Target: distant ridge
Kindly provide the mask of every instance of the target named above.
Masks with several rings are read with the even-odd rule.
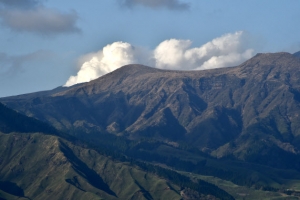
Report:
[[[297,52],[293,54],[293,55],[300,58],[300,51]]]
[[[29,93],[26,94],[16,95],[8,97],[8,98],[12,98],[17,100],[18,99],[20,98],[23,99],[27,98],[28,99],[36,97],[39,97],[50,96],[57,93],[67,90],[68,90],[74,87],[77,87],[83,84],[84,83],[80,83],[69,87],[66,87],[60,86],[51,90],[41,91]],[[4,100],[7,97],[3,97]]]
[[[0,102],[0,132],[7,133],[13,132],[26,133],[42,132],[44,133],[53,134],[57,133],[57,130],[51,126],[45,123],[40,121],[33,118],[28,117],[8,108],[2,104]]]

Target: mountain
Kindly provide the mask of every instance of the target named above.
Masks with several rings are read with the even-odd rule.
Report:
[[[47,123],[76,137],[99,146],[106,146],[124,153],[128,156],[152,162],[159,162],[178,169],[194,171],[200,173],[216,176],[250,186],[254,183],[264,184],[274,180],[278,185],[284,178],[298,177],[300,158],[299,154],[300,144],[300,69],[300,60],[294,55],[282,52],[259,54],[240,65],[235,67],[201,71],[178,71],[162,70],[140,65],[128,65],[90,82],[57,91],[51,91],[40,93],[10,97],[0,99],[6,106],[15,109],[19,112]],[[277,170],[297,170],[290,175],[280,175],[276,178],[273,172]],[[252,179],[258,175],[259,179]]]
[[[49,95],[33,95],[29,98],[25,95],[0,99],[3,103],[25,114],[50,123],[61,130],[83,128],[126,135],[131,138],[148,137],[155,137],[172,141],[184,140],[200,148],[215,149],[241,136],[250,128],[266,119],[270,123],[279,121],[283,123],[281,127],[273,127],[272,133],[276,139],[280,138],[287,141],[291,138],[298,140],[300,132],[297,113],[300,98],[298,77],[300,62],[289,53],[277,53],[275,54],[259,54],[248,61],[237,67],[203,71],[165,71],[138,65],[125,66],[94,81],[84,84]]]
[[[293,54],[293,55],[300,58],[300,51],[297,52]]]
[[[1,159],[0,166],[0,197],[5,197],[12,200],[12,196],[17,196],[29,199],[99,199],[135,199],[145,199],[149,196],[155,199],[161,198],[168,199],[180,199],[179,193],[180,189],[178,186],[171,184],[164,180],[122,162],[116,162],[90,149],[86,149],[75,145],[67,141],[54,136],[39,134],[16,134],[0,134],[0,141],[1,145],[0,152]]]
[[[15,132],[31,133],[36,132],[52,133],[53,134],[57,133],[57,130],[48,124],[40,121],[36,119],[25,116],[15,111],[8,108],[2,104],[0,102],[0,114],[1,112],[0,119],[0,132],[6,133]]]
[[[120,154],[104,149],[100,147],[92,148],[85,144],[75,138],[69,137],[57,131],[52,127],[44,123],[16,112],[0,104],[0,112],[1,110],[0,122],[0,199],[161,199],[182,199],[190,198],[191,194],[202,199],[233,199],[229,194],[215,186],[204,181],[194,182],[187,177],[170,170],[136,161],[128,159]]]

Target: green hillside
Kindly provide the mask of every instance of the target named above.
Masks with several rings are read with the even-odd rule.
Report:
[[[198,182],[194,182],[189,178],[174,171],[135,160],[124,156],[120,150],[114,151],[104,146],[94,145],[82,142],[81,140],[57,131],[49,125],[33,118],[27,117],[8,108],[0,104],[1,113],[0,122],[0,198],[3,199],[80,199],[181,199],[182,194],[188,198],[191,193],[202,199],[212,198],[218,197],[220,199],[233,199],[230,195],[216,186],[203,181]]]
[[[72,145],[70,142],[53,136],[38,133],[32,134],[23,134],[17,133],[5,134],[1,133],[0,136],[0,197],[9,199],[21,197],[29,199],[180,199],[180,188],[158,177],[140,170],[125,163],[114,161],[107,157],[101,155],[95,151]]]

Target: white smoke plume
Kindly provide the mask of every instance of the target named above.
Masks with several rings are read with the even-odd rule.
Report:
[[[191,48],[192,42],[189,40],[182,40],[172,39],[161,42],[154,50],[150,51],[140,47],[136,47],[128,43],[122,42],[116,42],[106,46],[98,52],[90,54],[86,56],[87,60],[82,65],[76,76],[71,76],[66,83],[65,86],[70,86],[79,83],[91,81],[101,76],[127,64],[142,64],[163,69],[186,70],[200,70],[235,66],[252,57],[256,51],[249,46],[251,45],[249,36],[244,31],[238,31],[238,32],[226,34],[211,41],[199,47]]]
[[[88,82],[97,78],[105,74],[115,70],[122,66],[129,64],[136,63],[148,65],[151,64],[151,53],[144,49],[139,47],[136,47],[128,43],[122,42],[115,42],[106,46],[101,50],[95,53],[88,54],[84,57],[88,59],[82,65],[76,76],[71,76],[66,83],[65,86],[70,86],[75,84],[84,82]]]

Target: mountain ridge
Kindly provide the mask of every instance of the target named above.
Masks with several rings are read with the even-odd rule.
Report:
[[[293,55],[300,58],[300,51],[297,52],[293,54]]]
[[[178,187],[169,183],[165,180],[154,176],[129,164],[115,161],[108,157],[101,155],[97,151],[77,146],[66,140],[49,135],[44,135],[40,133],[28,134],[22,134],[18,133],[10,134],[4,134],[0,133],[1,142],[0,155],[1,157],[0,170],[0,197],[11,199],[15,199],[19,197],[35,199],[64,199],[68,198],[77,199],[125,199],[132,198],[147,199],[147,194],[157,198],[161,197],[175,199],[181,199],[177,191],[163,189],[169,187],[179,189]],[[5,144],[11,145],[12,149],[5,148]]]
[[[27,99],[2,98],[1,101],[7,105],[27,115],[32,116],[49,123],[61,130],[73,130],[74,134],[83,134],[87,132],[108,133],[126,137],[130,139],[137,140],[144,138],[151,138],[167,143],[172,142],[177,145],[186,144],[219,158],[230,156],[243,160],[281,167],[297,167],[296,160],[291,163],[281,162],[275,163],[276,152],[291,155],[297,155],[300,148],[300,127],[298,114],[300,98],[300,61],[293,54],[283,53],[269,53],[259,54],[238,66],[234,67],[200,71],[177,71],[163,70],[137,65],[127,65],[90,82],[46,96],[37,96]],[[272,162],[263,159],[255,149],[266,149],[266,153]],[[269,145],[259,142],[255,147],[255,134]]]
[[[0,109],[1,113],[0,120],[0,199],[66,199],[70,198],[75,199],[157,199],[161,198],[168,199],[181,199],[181,193],[188,197],[192,194],[200,197],[203,199],[219,198],[226,199],[234,199],[231,195],[214,185],[201,180],[194,181],[192,182],[189,178],[174,171],[126,158],[124,155],[105,148],[92,146],[77,139],[63,134],[57,135],[55,129],[50,129],[45,124],[16,112],[0,104]]]
[[[129,161],[135,163],[144,170],[151,170],[155,173],[164,172],[163,168],[152,170],[154,166],[134,161],[135,159],[168,167],[172,169],[221,178],[239,185],[265,190],[278,191],[282,188],[288,188],[292,178],[299,180],[300,162],[300,92],[300,60],[294,55],[287,53],[266,53],[257,55],[238,66],[234,67],[200,71],[174,71],[157,69],[139,65],[127,65],[88,83],[73,86],[69,88],[60,88],[48,91],[0,99],[8,107],[17,110],[20,114],[24,114],[52,125],[61,132],[69,134],[74,140],[84,142],[88,146],[106,149],[112,157],[122,154],[121,159],[128,157]],[[76,151],[71,152],[66,148],[59,150],[65,152],[75,165],[85,166],[73,156]],[[69,182],[80,189],[87,190],[76,183],[75,177],[67,178]],[[74,168],[80,170],[84,169],[93,174],[88,168]],[[163,175],[168,176],[174,172],[169,172]],[[70,150],[74,148],[69,145]],[[196,184],[192,187],[198,188]]]

